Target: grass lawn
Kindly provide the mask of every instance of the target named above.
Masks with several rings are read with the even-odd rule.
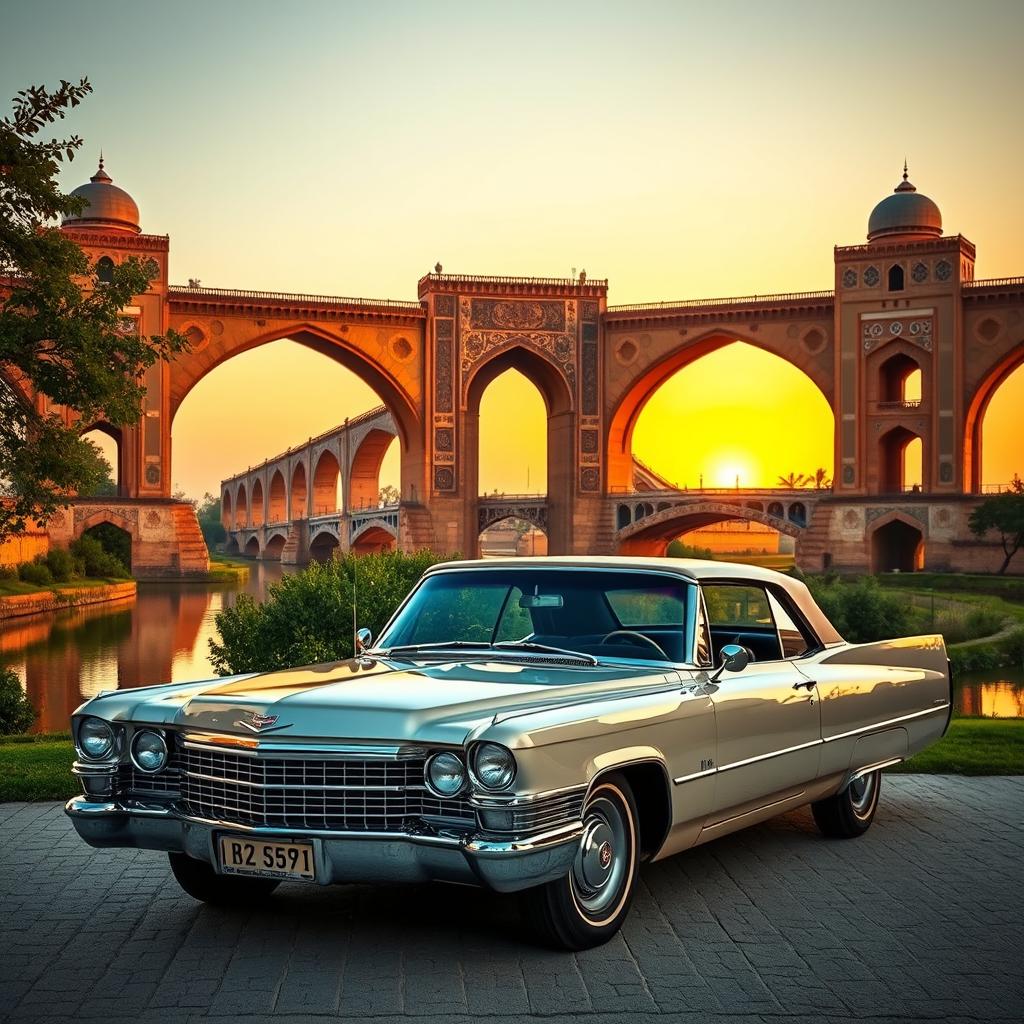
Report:
[[[954,718],[945,737],[907,761],[887,770],[892,772],[933,774],[988,775],[1024,775],[1024,719]]]
[[[241,581],[248,577],[251,570],[251,561],[235,556],[231,556],[210,552],[210,567],[207,579],[214,582],[226,582]]]
[[[75,754],[70,738],[65,735],[0,737],[0,802],[13,801],[61,800],[80,794],[81,789],[70,770]]]
[[[0,597],[51,591],[58,593],[69,590],[92,588],[124,583],[132,581],[124,578],[90,578],[78,579],[63,583],[55,583],[45,586],[40,586],[16,579],[0,579]]]
[[[1024,775],[1024,719],[959,718],[953,720],[949,731],[943,739],[905,763],[887,770],[892,772],[933,774],[988,775]],[[75,755],[69,736],[64,735],[0,737],[0,801],[65,800],[80,793],[80,787],[69,771]]]

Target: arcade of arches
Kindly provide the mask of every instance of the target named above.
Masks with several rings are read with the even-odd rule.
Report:
[[[834,290],[610,307],[604,280],[486,277],[432,272],[419,279],[416,301],[372,300],[169,285],[169,240],[125,221],[123,199],[105,200],[105,173],[88,186],[89,217],[63,226],[94,260],[136,256],[152,262],[153,284],[126,312],[126,321],[145,335],[172,327],[190,337],[191,352],[148,372],[145,416],[120,432],[117,499],[80,499],[48,528],[54,543],[65,543],[97,521],[111,521],[132,535],[133,560],[143,573],[186,574],[206,568],[206,553],[191,510],[171,500],[172,422],[183,400],[211,370],[234,356],[280,339],[290,338],[348,367],[377,394],[384,406],[222,484],[222,510],[232,546],[261,556],[295,560],[383,545],[475,553],[481,531],[514,517],[544,531],[551,553],[663,552],[666,541],[701,522],[755,521],[791,538],[799,565],[854,570],[917,567],[986,570],[998,567],[998,544],[973,540],[965,524],[981,493],[985,415],[1003,382],[1024,362],[1024,279],[974,280],[975,246],[960,234],[942,234],[940,210],[905,180],[870,213],[866,243],[834,248]],[[798,494],[780,489],[680,487],[634,459],[634,437],[651,397],[680,370],[738,339],[786,361],[812,383],[833,416],[832,486]],[[546,421],[546,491],[510,496],[481,493],[480,411],[489,386],[508,369],[524,374],[539,391]],[[400,452],[400,489],[395,502],[377,502],[380,459],[392,437]]]

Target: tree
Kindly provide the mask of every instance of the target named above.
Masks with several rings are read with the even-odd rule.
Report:
[[[86,423],[100,418],[118,427],[139,421],[145,390],[141,382],[146,367],[186,349],[187,343],[180,335],[141,337],[126,323],[120,311],[148,289],[152,272],[134,257],[115,265],[111,281],[100,286],[94,267],[78,245],[58,229],[59,218],[82,211],[84,200],[61,193],[56,178],[60,162],[71,161],[83,142],[78,136],[43,141],[36,138],[48,125],[62,118],[92,90],[86,78],[76,85],[64,81],[52,92],[41,86],[28,87],[13,99],[13,113],[0,121],[0,375],[0,475],[7,500],[0,504],[0,538],[24,529],[28,518],[43,524],[72,494],[92,492],[104,479],[96,447],[79,437],[77,424],[68,424],[57,412],[41,412],[34,398],[39,395],[76,412]]]
[[[832,487],[832,481],[824,468],[819,467],[814,473],[805,477],[806,484],[813,484],[814,488],[820,490]]]
[[[779,476],[778,481],[779,486],[791,489],[801,488],[808,479],[803,473],[790,472],[787,476]]]
[[[1004,574],[1017,551],[1024,545],[1024,481],[1016,474],[1009,490],[989,497],[971,513],[968,523],[970,529],[976,536],[981,537],[991,530],[998,532],[1004,557],[998,572]]]
[[[399,490],[396,486],[388,484],[381,487],[379,491],[378,502],[380,506],[396,504],[400,501],[400,494]]]
[[[93,445],[97,453],[97,457],[100,463],[100,479],[89,491],[79,490],[80,495],[91,497],[112,497],[118,495],[118,487],[113,475],[112,468],[97,446]],[[87,439],[86,443],[92,444]]]
[[[220,500],[210,492],[206,492],[195,508],[201,530],[208,547],[212,549],[226,540],[226,531],[222,523]]]

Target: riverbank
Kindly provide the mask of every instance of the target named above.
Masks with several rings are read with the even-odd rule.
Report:
[[[22,616],[134,597],[138,591],[135,580],[106,579],[81,579],[66,583],[57,583],[41,587],[18,580],[0,580],[0,621]]]
[[[921,753],[888,771],[904,773],[988,776],[1024,775],[1024,719],[954,718],[945,737]],[[68,799],[81,791],[69,770],[75,754],[68,734],[0,737],[0,802]]]

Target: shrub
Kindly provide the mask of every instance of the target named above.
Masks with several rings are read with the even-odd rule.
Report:
[[[916,631],[908,602],[904,597],[884,591],[873,577],[863,577],[851,583],[829,578],[809,578],[807,582],[816,601],[839,632],[848,642],[865,643],[911,635]]]
[[[107,551],[96,537],[84,535],[71,544],[70,552],[78,573],[93,577],[129,578],[130,574],[126,566],[114,555]]]
[[[35,721],[36,711],[28,699],[16,673],[9,669],[0,669],[0,734],[24,733]]]
[[[675,539],[669,543],[666,552],[667,557],[686,558],[713,559],[714,555],[710,549],[684,543],[680,539]]]
[[[74,558],[69,550],[62,548],[52,548],[48,553],[45,561],[54,580],[58,582],[66,582],[70,580],[76,575]]]
[[[984,607],[970,609],[965,615],[947,612],[936,615],[933,631],[943,634],[947,645],[990,636],[1001,631],[1007,622],[1004,615],[993,609]]]
[[[53,581],[53,576],[48,566],[42,561],[25,562],[19,566],[18,573],[20,579],[37,586],[49,586]]]
[[[18,565],[0,565],[0,580],[18,579],[18,573]]]
[[[426,567],[445,559],[426,550],[418,553],[385,552],[358,557],[346,554],[325,564],[314,563],[302,572],[288,575],[269,587],[269,598],[260,605],[248,595],[240,595],[233,606],[215,615],[220,640],[210,639],[211,660],[218,674],[265,671],[352,657],[352,609],[353,575],[356,581],[358,626],[370,628],[375,638]]]

